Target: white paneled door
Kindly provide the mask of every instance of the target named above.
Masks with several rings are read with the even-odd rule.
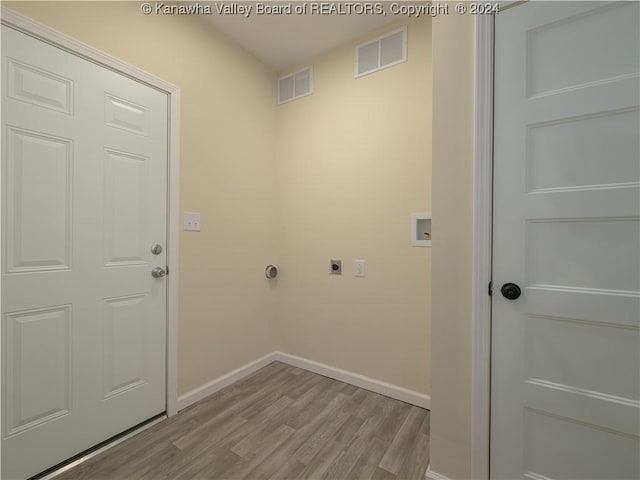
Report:
[[[152,268],[166,266],[167,131],[167,98],[166,94],[4,26],[2,32],[2,479],[20,479],[32,476],[165,410],[166,302],[166,279],[151,277]],[[164,248],[157,256],[151,252],[154,243]]]
[[[499,479],[639,479],[640,471],[640,3],[636,2],[531,2],[502,11],[496,18],[493,322],[492,326],[491,477]]]

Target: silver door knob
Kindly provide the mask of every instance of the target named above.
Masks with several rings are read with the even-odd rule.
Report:
[[[152,277],[156,278],[160,278],[165,276],[166,274],[166,272],[164,268],[160,267],[157,267],[153,269],[151,273]]]

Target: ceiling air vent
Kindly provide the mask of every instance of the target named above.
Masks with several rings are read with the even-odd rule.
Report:
[[[312,93],[312,67],[310,66],[279,79],[278,84],[278,103],[281,104]]]
[[[407,27],[403,27],[356,47],[356,54],[355,77],[363,76],[377,71],[406,61],[407,57]]]

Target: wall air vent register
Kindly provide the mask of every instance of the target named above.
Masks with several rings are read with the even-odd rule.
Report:
[[[312,77],[313,71],[311,66],[310,66],[286,76],[279,79],[278,84],[278,104],[285,103],[304,96],[311,94],[313,89]]]
[[[403,27],[367,42],[356,47],[355,58],[355,77],[357,78],[407,61],[407,28]]]

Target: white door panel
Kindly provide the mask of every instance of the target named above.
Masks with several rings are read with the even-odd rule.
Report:
[[[73,146],[70,139],[39,133],[35,131],[8,126],[6,131],[7,159],[7,231],[7,272],[14,273],[36,271],[67,270],[71,268],[71,162]],[[46,178],[48,182],[43,182],[41,178]],[[44,237],[47,241],[41,242]]]
[[[617,79],[630,75],[635,76],[640,69],[640,60],[632,44],[637,38],[637,14],[632,1],[626,5],[603,2],[596,6],[590,2],[562,2],[554,2],[554,7],[544,9],[539,7],[534,14],[527,14],[532,21],[526,23],[525,51],[527,62],[526,91],[528,98],[547,95]],[[601,30],[603,24],[617,26],[603,34],[593,34]]]
[[[626,478],[636,479],[637,463],[635,459],[638,454],[636,439],[592,424],[580,422],[564,417],[532,409],[528,409],[523,412],[524,434],[523,448],[525,452],[523,469],[526,473],[524,477],[539,480],[547,478],[604,479],[610,480]],[[544,476],[539,472],[546,472]]]
[[[71,408],[71,364],[69,338],[72,314],[70,305],[27,311],[6,315],[6,366],[8,390],[13,394],[6,397],[7,404],[6,408],[11,414],[5,418],[5,428],[9,435],[15,434],[69,413]]]
[[[167,95],[121,75],[3,26],[2,31],[2,175],[4,196],[2,200],[3,266],[2,315],[3,388],[2,477],[12,479],[32,476],[165,410],[166,281],[150,277],[152,268],[166,265],[167,119]],[[149,249],[157,242],[165,251],[156,257]]]
[[[636,2],[531,2],[508,9],[496,17],[496,49],[494,141],[494,286],[492,332],[491,473],[492,478],[598,478],[640,478],[640,4]],[[501,295],[501,286],[511,281],[522,288],[522,297],[511,301]]]

